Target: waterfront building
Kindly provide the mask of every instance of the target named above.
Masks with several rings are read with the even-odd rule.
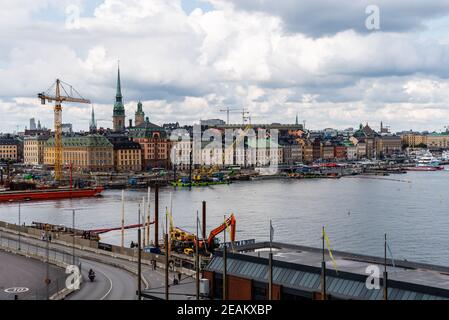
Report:
[[[308,163],[314,162],[313,161],[313,145],[308,141],[302,146],[303,162]]]
[[[226,125],[225,121],[224,121],[220,119],[208,119],[206,120],[201,120],[200,122],[201,126],[211,127],[212,126],[221,126]]]
[[[303,160],[303,148],[301,144],[296,141],[291,142],[293,143],[289,143],[282,145],[283,151],[283,163],[288,164],[293,164],[304,161]]]
[[[379,136],[381,137],[376,138],[376,149],[378,157],[382,158],[391,156],[394,154],[398,154],[402,152],[402,144],[401,137],[395,135],[388,134],[384,135]]]
[[[262,139],[252,138],[248,139],[246,153],[246,163],[256,167],[263,166],[267,166],[272,165],[281,164],[283,160],[283,148],[274,141],[269,139]]]
[[[420,146],[425,147],[427,146],[427,135],[424,135],[419,133],[407,132],[408,133],[404,133],[400,136],[401,138],[402,144],[403,146],[415,148]]]
[[[449,133],[445,132],[443,133],[432,133],[428,135],[427,134],[427,139],[426,144],[428,149],[431,150],[440,150],[449,149]]]
[[[343,145],[335,145],[334,148],[335,159],[338,160],[346,160],[347,158],[347,147],[346,147]]]
[[[376,152],[376,138],[380,136],[367,124],[364,127],[361,123],[358,130],[354,132],[353,136],[351,137],[351,141],[354,145],[358,146],[358,154],[360,160],[362,158],[375,159],[377,155]],[[362,144],[359,146],[357,145]]]
[[[141,145],[143,159],[142,164],[144,170],[147,170],[151,168],[168,168],[171,166],[170,161],[170,149],[172,144],[167,138],[166,131],[161,127],[149,121],[149,117],[146,117],[146,120],[142,123],[129,128],[129,135],[133,140]]]
[[[335,157],[335,148],[330,141],[327,141],[323,143],[321,147],[321,153],[320,157],[322,160],[329,161],[334,159]]]
[[[348,141],[344,141],[343,144],[346,149],[346,159],[350,161],[355,160],[357,159],[358,153],[358,149],[351,141],[347,140]]]
[[[42,165],[44,162],[44,146],[46,142],[50,136],[46,134],[40,134],[42,135],[24,136],[24,163],[28,165]]]
[[[122,134],[111,134],[106,137],[113,144],[114,160],[114,170],[117,172],[136,172],[141,171],[142,167],[142,155],[141,148],[140,144],[131,140],[126,135]]]
[[[87,172],[92,171],[101,171],[106,172],[113,171],[114,167],[113,158],[113,146],[106,137],[96,134],[83,136],[64,136],[62,140],[63,152],[63,164],[72,164],[76,168]],[[54,138],[52,137],[44,144],[44,164],[50,166],[54,166],[55,160]]]
[[[317,161],[317,160],[321,159],[321,149],[322,145],[320,140],[317,137],[312,143],[312,155],[313,161]]]
[[[170,156],[171,162],[176,165],[177,169],[182,170],[187,170],[190,165],[190,154],[192,151],[192,141],[189,134],[187,134],[184,137],[180,136],[178,141],[170,141],[173,145]]]
[[[23,155],[23,142],[19,139],[9,134],[5,134],[7,135],[0,136],[0,160],[10,160],[16,162],[21,162]]]
[[[116,96],[113,111],[113,129],[115,132],[119,132],[124,131],[125,127],[125,109],[123,103],[123,97],[121,91],[120,69],[118,68],[117,78],[116,91]]]

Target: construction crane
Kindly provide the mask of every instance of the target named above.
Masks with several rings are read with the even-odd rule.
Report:
[[[50,102],[55,101],[54,112],[54,125],[55,137],[54,139],[55,143],[54,147],[55,153],[55,162],[54,166],[55,174],[55,181],[60,182],[62,179],[62,109],[61,102],[70,102],[91,104],[90,100],[84,98],[69,84],[64,82],[57,78],[55,82],[46,92],[38,93],[38,97],[41,101],[41,105],[45,105],[46,101]],[[56,90],[54,95],[48,93],[54,89]],[[61,89],[66,94],[61,96]],[[74,95],[78,95],[80,97],[75,97]]]
[[[220,112],[226,112],[227,114],[227,123],[229,126],[229,114],[232,113],[241,113],[242,115],[242,123],[245,123],[247,116],[250,113],[244,108],[240,108],[242,109],[236,108],[232,109],[232,108],[227,107],[224,109],[220,109]]]

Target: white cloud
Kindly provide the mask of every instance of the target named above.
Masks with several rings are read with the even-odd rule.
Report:
[[[111,116],[115,92],[116,64],[120,58],[123,92],[128,116],[133,115],[137,101],[142,100],[147,114],[154,123],[175,122],[188,123],[201,118],[224,116],[217,111],[224,106],[249,108],[255,122],[292,122],[297,112],[314,127],[336,127],[355,126],[361,121],[380,121],[382,117],[398,130],[415,125],[440,128],[447,112],[449,65],[448,44],[414,31],[424,21],[440,15],[435,8],[445,8],[444,4],[435,0],[427,13],[418,14],[422,7],[415,2],[403,18],[404,27],[392,28],[393,32],[363,33],[330,24],[324,29],[333,31],[317,34],[285,27],[289,21],[284,13],[293,8],[285,2],[281,12],[271,12],[262,8],[234,7],[230,2],[212,1],[216,9],[207,12],[197,9],[188,14],[182,9],[180,0],[162,0],[142,1],[106,0],[95,9],[93,16],[81,16],[79,29],[65,28],[64,19],[46,21],[34,16],[51,7],[57,6],[55,1],[20,0],[18,5],[9,4],[12,15],[2,15],[0,33],[4,40],[0,45],[0,106],[10,119],[1,123],[1,131],[13,131],[18,124],[23,128],[31,114],[50,126],[53,122],[51,110],[44,112],[35,97],[36,93],[46,89],[58,77],[74,85],[80,93],[92,100],[101,125],[106,127]],[[91,106],[75,105],[64,108],[64,122],[73,122],[75,129],[87,129]],[[322,15],[332,15],[322,6],[323,12],[316,13],[317,19]],[[20,107],[31,111],[26,114],[13,112]],[[307,8],[310,17],[303,22],[309,24],[314,15]],[[430,119],[428,110],[439,116]],[[242,117],[235,113],[232,120],[237,121]],[[328,2],[318,1],[314,8]]]

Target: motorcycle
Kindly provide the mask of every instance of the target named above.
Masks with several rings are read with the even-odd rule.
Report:
[[[95,278],[95,272],[92,271],[91,273],[90,271],[88,276],[91,282],[93,282]]]

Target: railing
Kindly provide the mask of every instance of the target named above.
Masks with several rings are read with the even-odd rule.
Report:
[[[0,231],[0,250],[14,253],[40,260],[44,263],[48,263],[59,267],[64,268],[68,265],[72,265],[73,263],[81,269],[81,265],[77,257],[73,258],[73,255],[66,252],[35,245],[24,241],[19,242],[17,239],[9,237]],[[60,292],[66,288],[67,275],[63,275],[57,278],[52,279],[50,273],[50,283],[39,288],[35,289],[31,289],[27,292],[15,295],[11,294],[11,299],[30,300],[45,300]],[[46,244],[42,241],[44,246]]]

